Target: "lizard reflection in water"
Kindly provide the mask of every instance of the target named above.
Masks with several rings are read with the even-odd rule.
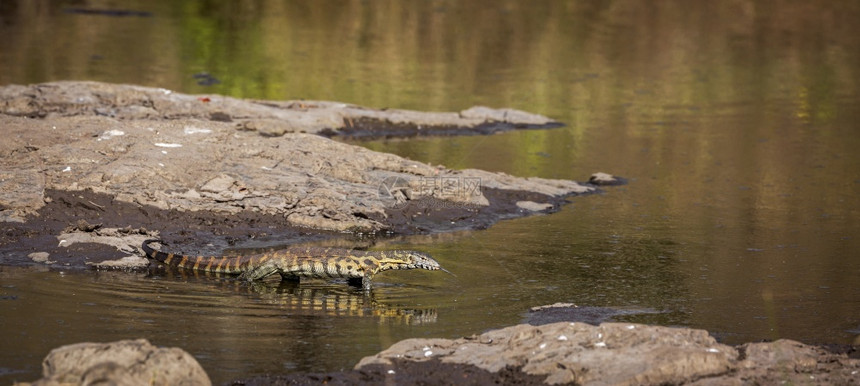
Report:
[[[450,273],[439,265],[433,258],[422,252],[400,250],[386,251],[361,251],[348,249],[311,247],[303,248],[292,248],[259,255],[230,257],[217,257],[191,256],[168,253],[153,249],[149,244],[160,240],[144,240],[142,247],[147,257],[178,268],[225,274],[238,274],[240,278],[250,281],[260,280],[276,273],[280,274],[282,279],[296,281],[303,277],[310,278],[346,278],[351,285],[360,286],[366,290],[370,290],[372,277],[380,272],[388,270],[407,270],[411,269],[440,270]]]
[[[400,305],[381,303],[376,300],[373,292],[351,290],[309,286],[299,286],[294,283],[286,282],[275,283],[269,282],[252,282],[249,287],[263,302],[289,310],[293,313],[308,314],[322,314],[335,317],[350,317],[375,318],[381,323],[411,325],[421,325],[437,322],[437,311],[433,308],[405,308]]]

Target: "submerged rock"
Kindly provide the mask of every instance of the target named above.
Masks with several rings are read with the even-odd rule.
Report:
[[[616,318],[622,316],[660,313],[656,310],[640,308],[619,308],[588,306],[580,306],[570,303],[557,303],[549,305],[532,307],[527,314],[524,322],[533,325],[538,325],[554,323],[563,321],[572,322],[581,322],[596,325],[606,322],[616,321]]]

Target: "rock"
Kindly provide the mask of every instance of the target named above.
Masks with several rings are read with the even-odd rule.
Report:
[[[210,379],[196,360],[188,353],[178,348],[157,348],[144,339],[126,340],[108,343],[81,343],[60,347],[51,351],[43,362],[43,378],[33,383],[35,385],[81,384],[86,385],[100,384],[131,385],[211,385]]]
[[[364,374],[388,368],[401,374],[412,367],[403,363],[415,362],[473,366],[499,375],[496,380],[503,379],[502,373],[515,369],[550,384],[610,384],[641,385],[682,384],[710,385],[739,384],[857,384],[860,380],[860,359],[852,359],[843,354],[834,354],[823,349],[788,340],[781,340],[770,343],[750,343],[735,348],[717,343],[705,330],[674,328],[625,323],[604,323],[596,327],[583,323],[561,322],[541,326],[519,325],[491,331],[475,336],[453,340],[443,339],[409,339],[398,342],[378,354],[363,358],[354,369]],[[559,304],[537,308],[535,312],[551,309],[568,308],[572,305]]]
[[[296,130],[289,121],[278,119],[254,119],[245,121],[237,125],[237,130],[255,131],[262,135],[274,137],[281,136],[289,132],[296,132]]]
[[[621,185],[626,183],[625,180],[606,173],[598,172],[591,175],[588,181],[591,184],[601,186],[606,186]]]
[[[26,222],[26,216],[31,215],[44,205],[43,191],[45,187],[43,175],[35,165],[38,161],[36,156],[26,150],[26,145],[5,138],[0,143],[0,154],[10,154],[18,159],[13,163],[3,160],[0,169],[0,222]]]
[[[92,232],[100,228],[101,228],[102,224],[91,224],[87,222],[87,221],[83,219],[79,219],[76,226],[75,225],[75,230],[78,230],[84,232]]]
[[[459,115],[464,118],[477,119],[488,121],[494,121],[503,122],[520,125],[535,125],[537,126],[550,124],[555,122],[544,116],[513,109],[494,109],[483,106],[476,106],[465,110],[461,111]]]
[[[150,263],[148,259],[140,256],[130,255],[114,260],[106,260],[95,263],[87,263],[99,269],[134,269],[147,267]]]
[[[234,185],[237,181],[233,178],[229,176],[222,174],[210,180],[200,187],[200,191],[219,194],[226,191],[230,190]]]
[[[115,228],[128,226],[165,231],[174,227],[174,233],[194,228],[200,245],[224,245],[218,236],[230,232],[226,224],[250,224],[258,230],[238,230],[231,236],[241,238],[262,233],[269,235],[291,228],[320,231],[367,233],[387,232],[414,233],[485,227],[500,219],[526,215],[563,205],[567,196],[595,190],[572,181],[517,177],[478,170],[455,170],[430,165],[336,141],[316,134],[355,126],[362,120],[372,131],[378,122],[423,130],[480,127],[504,118],[506,126],[544,121],[522,112],[481,108],[467,114],[365,109],[359,106],[330,102],[249,101],[213,95],[203,97],[181,94],[162,89],[91,82],[58,82],[35,85],[0,87],[0,124],[8,141],[0,141],[0,221],[7,221],[14,229],[0,246],[0,263],[21,262],[32,249],[32,234],[55,237],[82,220],[79,230],[94,232],[98,227]],[[61,264],[79,264],[80,259],[69,261],[70,252],[38,246]],[[380,189],[390,180],[403,181],[395,190]],[[104,258],[125,266],[124,255],[108,256]],[[139,241],[128,239],[119,241],[131,246]],[[417,212],[421,212],[421,223],[412,221]],[[171,218],[170,224],[156,221]],[[240,223],[232,219],[245,215]],[[183,213],[178,216],[158,212]]]
[[[536,212],[547,210],[552,208],[553,206],[552,204],[544,203],[538,203],[531,201],[520,201],[516,202],[517,207],[518,207],[527,211]]]
[[[788,371],[804,373],[808,373],[814,370],[816,365],[819,354],[812,347],[806,346],[798,342],[783,339],[770,343],[749,343],[742,346],[742,350],[746,353],[746,358],[741,365],[746,368],[754,368],[761,365],[765,365],[769,368],[780,371]]]
[[[160,119],[192,119],[223,122],[234,122],[236,129],[254,131],[266,136],[278,136],[288,133],[342,134],[364,137],[372,137],[396,135],[407,136],[455,133],[460,134],[478,134],[523,127],[558,127],[559,123],[543,116],[512,109],[494,109],[481,106],[470,108],[459,113],[447,112],[424,112],[394,109],[378,110],[343,103],[319,101],[264,101],[244,100],[216,95],[198,96],[175,93],[170,90],[127,85],[116,85],[94,82],[75,82],[65,81],[24,86],[14,85],[0,87],[0,113],[12,116],[40,117],[55,116],[87,116],[100,115],[123,120]]]
[[[562,322],[540,326],[519,325],[489,332],[476,336],[454,340],[436,339],[410,339],[399,342],[375,356],[365,357],[356,365],[356,369],[373,364],[390,364],[392,359],[403,359],[419,361],[434,358],[446,363],[459,363],[470,364],[495,373],[506,367],[520,368],[527,374],[544,376],[548,384],[576,383],[629,384],[677,384],[729,372],[738,352],[731,347],[719,344],[704,330],[682,329],[622,323],[606,323],[596,326],[580,323]]]
[[[860,383],[860,359],[850,359],[843,355],[835,354],[819,347],[811,346],[787,339],[782,339],[768,343],[748,343],[738,347],[745,357],[738,365],[737,379],[754,379],[760,384],[856,384]],[[712,384],[721,384],[719,381]]]
[[[28,254],[28,256],[32,261],[39,263],[49,264],[53,264],[54,262],[50,260],[49,261],[50,254],[47,252],[35,252]]]

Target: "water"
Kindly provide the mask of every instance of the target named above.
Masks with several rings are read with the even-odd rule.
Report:
[[[35,379],[46,351],[61,344],[144,337],[159,345],[183,347],[195,356],[217,383],[251,374],[339,370],[405,337],[457,337],[521,322],[528,307],[558,302],[648,311],[622,317],[626,320],[707,329],[727,344],[784,337],[811,343],[857,343],[860,327],[860,107],[860,2],[735,1],[727,2],[531,2],[523,1],[327,2],[246,2],[204,6],[205,2],[127,2],[125,8],[152,12],[152,17],[83,15],[66,11],[78,2],[2,2],[0,18],[0,84],[82,79],[141,84],[192,93],[219,93],[248,98],[336,100],[370,106],[455,111],[479,104],[538,112],[567,123],[562,129],[513,132],[490,136],[359,142],[363,146],[453,168],[479,168],[516,175],[583,180],[600,170],[628,177],[630,184],[575,199],[559,213],[502,222],[486,230],[382,241],[377,248],[412,248],[429,252],[457,277],[431,272],[389,272],[381,276],[371,299],[336,282],[251,288],[220,279],[119,273],[65,273],[1,267],[0,322],[7,333],[0,346],[0,382]],[[192,75],[207,71],[221,83],[204,87]],[[107,8],[113,3],[92,2],[93,8]]]

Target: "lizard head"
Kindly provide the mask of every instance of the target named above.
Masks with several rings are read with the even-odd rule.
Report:
[[[392,270],[423,269],[432,271],[437,270],[448,271],[441,267],[439,263],[426,253],[414,251],[406,251],[401,250],[397,251],[390,251],[385,253],[385,257],[379,259],[379,271]]]

